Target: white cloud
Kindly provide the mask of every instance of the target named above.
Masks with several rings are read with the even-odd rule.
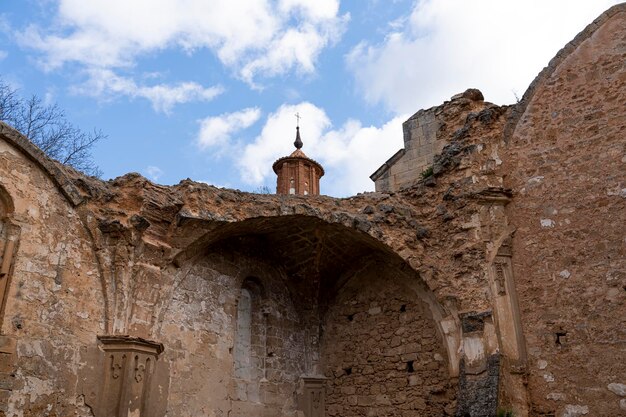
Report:
[[[339,2],[336,0],[279,0],[279,10],[284,13],[289,13],[295,10],[301,10],[302,13],[309,18],[315,21],[320,21],[332,19],[338,14]]]
[[[310,103],[304,102],[297,105],[283,105],[275,112],[269,115],[260,135],[250,144],[246,145],[240,159],[237,162],[241,172],[242,181],[254,185],[260,185],[267,178],[274,174],[271,167],[274,161],[280,157],[288,155],[295,150],[293,144],[295,137],[295,113],[299,113],[304,116],[300,123],[302,138],[304,142],[304,150],[309,156],[314,158],[316,154],[313,150],[318,146],[319,140],[324,130],[330,127],[330,121],[323,110]]]
[[[145,170],[145,171],[148,176],[152,181],[157,182],[159,179],[163,174],[163,170],[156,166],[148,166]]]
[[[5,50],[0,50],[0,61],[4,60],[8,55],[8,52],[4,51]]]
[[[351,120],[345,123],[340,129],[327,132],[322,138],[320,146],[323,153],[320,158],[329,174],[324,183],[322,191],[331,195],[344,196],[353,195],[359,192],[374,190],[374,182],[368,177],[390,157],[403,146],[402,123],[409,116],[401,115],[392,119],[380,127],[372,126],[362,126],[359,121]]]
[[[351,119],[338,129],[332,129],[332,124],[324,110],[308,102],[304,102],[296,105],[283,105],[275,112],[269,115],[260,135],[250,144],[246,146],[238,162],[242,180],[252,185],[260,185],[275,177],[271,167],[276,159],[288,155],[294,150],[293,143],[295,139],[295,114],[300,113],[303,117],[300,123],[302,139],[304,143],[303,151],[311,158],[322,164],[327,172],[321,183],[322,193],[337,196],[353,195],[359,192],[373,190],[374,184],[368,177],[394,153],[402,147],[402,134],[401,123],[407,116],[398,116],[381,127],[364,127],[357,121]]]
[[[551,0],[508,1],[498,0],[425,0],[417,2],[411,14],[406,19],[397,21],[391,26],[392,30],[381,44],[360,43],[347,57],[347,62],[356,79],[358,87],[368,102],[382,103],[395,112],[408,112],[438,104],[452,95],[471,87],[480,88],[487,100],[501,104],[515,102],[514,92],[520,97],[533,79],[557,52],[591,21],[611,5],[620,0]]]
[[[89,79],[85,84],[74,87],[73,90],[78,93],[95,97],[107,97],[123,95],[133,98],[143,98],[150,101],[155,111],[169,113],[174,105],[195,101],[210,101],[224,91],[221,86],[204,87],[194,82],[183,82],[172,85],[160,84],[149,86],[138,85],[133,79],[116,75],[113,71],[106,69],[93,69],[88,71]]]
[[[219,116],[208,117],[200,121],[200,129],[197,138],[197,144],[202,150],[211,147],[223,148],[229,145],[233,134],[249,127],[257,121],[261,115],[261,110],[258,108],[247,108],[237,112],[223,114]]]
[[[169,48],[179,48],[191,53],[204,47],[214,52],[221,62],[252,84],[256,76],[272,76],[293,69],[312,73],[315,61],[321,50],[341,34],[349,15],[339,16],[339,0],[236,0],[222,1],[186,0],[183,4],[178,0],[60,0],[55,24],[48,28],[31,25],[19,35],[21,43],[42,52],[44,67],[55,70],[66,63],[77,62],[89,68],[117,68],[133,66],[139,57]]]
[[[247,62],[240,70],[241,77],[251,85],[255,84],[254,79],[259,74],[266,76],[273,76],[285,73],[291,68],[295,68],[304,73],[312,73],[315,69],[315,62],[322,49],[330,42],[338,38],[342,33],[332,26],[323,31],[311,24],[307,24],[297,29],[290,29],[286,31],[270,43],[266,54],[261,55]]]

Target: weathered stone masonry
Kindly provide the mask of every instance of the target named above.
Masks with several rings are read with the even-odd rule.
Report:
[[[478,90],[469,90],[436,107],[418,112],[405,123],[405,147],[374,174],[377,192],[341,199],[310,195],[258,195],[217,188],[187,180],[170,187],[156,185],[134,173],[106,182],[86,177],[50,160],[9,126],[0,127],[0,416],[192,416],[485,416],[495,415],[498,408],[523,416],[614,416],[626,413],[626,321],[626,115],[626,6],[613,6],[568,44],[535,80],[518,105],[502,107],[485,102]]]

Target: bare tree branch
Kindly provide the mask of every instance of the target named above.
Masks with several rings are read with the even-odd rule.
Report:
[[[91,153],[95,144],[107,136],[101,131],[95,129],[90,132],[84,132],[69,122],[66,118],[64,111],[55,104],[51,105],[45,104],[40,97],[34,95],[26,100],[21,98],[16,91],[0,79],[0,120],[11,125],[27,137],[45,153],[50,157],[93,176],[100,176],[102,173],[93,160]]]

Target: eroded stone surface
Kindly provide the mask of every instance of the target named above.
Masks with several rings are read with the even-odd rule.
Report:
[[[484,102],[478,91],[468,91],[437,107],[419,112],[405,123],[405,147],[380,173],[376,192],[345,198],[261,195],[217,188],[187,180],[173,186],[157,185],[134,173],[103,183],[49,161],[3,124],[0,130],[0,356],[0,417],[99,415],[104,400],[111,415],[170,416],[362,416],[489,415],[499,406],[521,416],[617,415],[625,408],[619,376],[624,375],[623,346],[626,312],[626,271],[623,230],[626,221],[624,131],[626,9],[623,4],[610,9],[563,50],[532,85],[520,104],[503,108]],[[142,343],[123,344],[113,354],[99,342],[112,336],[164,348],[140,353]],[[125,388],[111,391],[123,379]]]

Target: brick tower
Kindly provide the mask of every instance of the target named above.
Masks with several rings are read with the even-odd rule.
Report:
[[[319,195],[320,192],[319,185],[320,178],[324,175],[324,169],[320,164],[306,156],[302,150],[303,143],[300,137],[299,126],[296,126],[296,139],[294,143],[296,149],[291,155],[278,159],[273,165],[273,169],[277,176],[277,194],[310,195]]]

